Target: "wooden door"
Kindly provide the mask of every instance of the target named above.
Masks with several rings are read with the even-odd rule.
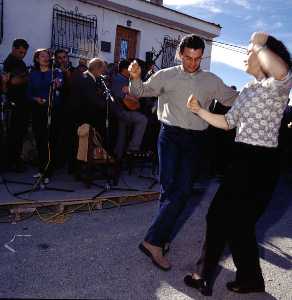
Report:
[[[137,31],[135,30],[120,26],[117,26],[116,32],[115,51],[114,58],[115,62],[119,62],[120,60],[127,59],[136,58]]]

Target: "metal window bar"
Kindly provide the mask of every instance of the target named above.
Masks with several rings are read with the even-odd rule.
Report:
[[[60,48],[66,49],[71,56],[84,57],[90,58],[96,56],[98,49],[97,16],[85,16],[78,12],[78,8],[76,6],[75,11],[67,11],[59,5],[55,5],[53,9],[53,20],[52,29],[51,48],[55,50],[55,49]]]
[[[4,19],[4,1],[2,0],[0,0],[0,44],[2,43],[4,32],[4,22],[3,17]]]
[[[178,64],[175,59],[175,57],[177,48],[180,42],[180,39],[175,39],[165,35],[162,48],[162,54],[161,69],[171,67]]]

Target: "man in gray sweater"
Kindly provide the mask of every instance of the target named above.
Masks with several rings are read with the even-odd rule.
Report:
[[[169,244],[191,214],[194,208],[191,198],[191,194],[195,171],[202,156],[202,148],[206,135],[208,124],[187,109],[186,102],[190,95],[194,94],[201,102],[201,106],[205,108],[209,107],[213,99],[216,99],[224,105],[230,106],[234,101],[238,93],[224,84],[222,80],[212,73],[201,70],[200,65],[204,53],[205,43],[199,36],[189,35],[183,38],[178,49],[178,55],[181,61],[181,65],[161,70],[155,74],[143,83],[141,79],[141,69],[135,60],[129,67],[130,77],[130,93],[138,97],[158,97],[158,118],[162,124],[158,142],[159,164],[161,191],[159,212],[147,232],[143,242],[139,246],[140,250],[148,256],[157,267],[165,271],[170,269],[171,265],[164,255]]]

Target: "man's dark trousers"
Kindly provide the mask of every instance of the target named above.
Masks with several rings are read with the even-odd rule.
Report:
[[[25,99],[17,102],[16,103],[15,107],[12,108],[10,122],[8,131],[7,146],[8,149],[7,154],[7,163],[10,164],[17,162],[21,160],[22,149],[25,135],[26,135],[29,123],[30,109],[28,101]]]
[[[174,231],[178,232],[193,211],[196,203],[189,205],[191,200],[192,187],[203,145],[205,138],[205,131],[201,131],[189,130],[173,126],[162,124],[159,136],[158,143],[159,164],[161,189],[160,206],[158,214],[148,231],[144,240],[154,245],[161,247],[170,242]]]

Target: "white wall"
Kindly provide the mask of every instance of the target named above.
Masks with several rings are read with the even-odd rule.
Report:
[[[2,62],[10,51],[12,42],[16,38],[24,38],[29,42],[30,46],[28,53],[25,59],[26,63],[31,64],[33,52],[38,48],[46,48],[50,47],[51,43],[53,8],[56,3],[67,10],[75,10],[76,5],[82,15],[97,15],[100,9],[91,5],[85,4],[75,0],[4,0],[4,38],[0,47],[0,61]],[[100,16],[97,17],[100,23]]]
[[[115,38],[116,29],[117,25],[126,26],[127,20],[131,20],[132,24],[130,28],[140,31],[137,48],[137,57],[145,60],[145,52],[149,51],[153,48],[158,51],[165,35],[168,35],[174,38],[185,35],[181,32],[147,22],[137,18],[127,16],[105,9],[80,2],[76,0],[4,0],[4,37],[0,49],[0,62],[4,60],[10,51],[12,42],[16,38],[24,38],[29,42],[30,46],[28,53],[25,60],[29,66],[32,62],[32,56],[34,51],[38,48],[45,48],[50,47],[51,38],[53,7],[57,4],[63,7],[67,10],[75,10],[76,5],[82,15],[96,15],[98,22],[98,33],[99,49],[101,40],[111,42],[111,53],[100,52],[99,56],[112,63],[114,58]],[[126,0],[122,4],[137,5],[141,8],[145,4],[141,1],[131,0]],[[210,57],[203,61],[203,67],[209,70],[210,64]],[[210,56],[210,50],[207,46],[206,52],[206,56]]]
[[[0,47],[0,60],[3,61],[11,49],[12,41],[16,38],[23,38],[27,40],[30,46],[28,53],[25,59],[26,63],[31,64],[33,52],[38,48],[46,48],[50,47],[51,39],[53,5],[56,3],[60,4],[64,7],[64,2],[68,3],[69,1],[60,1],[38,0],[4,0],[4,38]],[[70,1],[73,2],[77,3],[77,1]]]
[[[220,28],[211,23],[198,19],[183,14],[179,14],[172,10],[163,8],[141,0],[122,0],[124,1],[116,0],[110,0],[110,1],[132,8],[158,16],[169,20],[178,22],[213,34],[218,36],[220,33]]]
[[[100,22],[100,39],[107,41],[112,41],[112,53],[109,54],[101,52],[100,54],[108,61],[113,61],[114,57],[114,48],[115,34],[117,25],[119,25],[127,27],[127,19],[132,21],[130,28],[139,31],[139,36],[136,56],[144,60],[145,58],[145,52],[152,50],[152,46],[155,50],[159,51],[165,35],[168,35],[174,38],[178,38],[178,36],[183,36],[182,32],[174,30],[132,17],[127,16],[109,11],[104,9],[103,15],[102,22]],[[114,20],[114,22],[106,22],[106,20]]]
[[[138,42],[136,54],[138,58],[145,59],[145,53],[152,50],[152,46],[157,51],[159,51],[165,35],[175,38],[182,37],[185,33],[152,23],[133,17],[117,13],[106,9],[99,8],[95,11],[98,18],[99,36],[99,40],[111,41],[112,46],[111,53],[100,52],[100,56],[111,63],[114,59],[114,54],[116,26],[119,25],[127,27],[127,20],[132,21],[130,29],[134,29],[140,32]],[[155,13],[156,6],[150,5],[141,1],[133,0],[124,1],[121,3],[126,6],[127,6],[145,11],[145,3],[147,8],[147,12]],[[202,67],[208,70],[210,69],[211,55],[211,43],[207,43],[205,53],[206,58],[202,62]],[[121,1],[114,0],[110,0],[119,4]],[[214,30],[213,26],[209,26],[208,29]],[[157,65],[160,66],[160,58],[157,62]],[[219,30],[215,32],[219,35]],[[177,17],[181,18],[181,14]],[[152,11],[149,11],[149,6]],[[203,30],[203,27],[199,28]],[[195,23],[198,25],[199,22]]]

